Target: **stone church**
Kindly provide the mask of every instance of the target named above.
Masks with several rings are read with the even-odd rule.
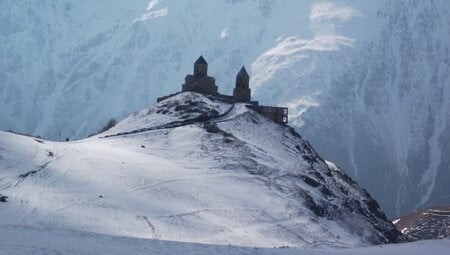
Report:
[[[214,96],[218,95],[218,88],[213,77],[208,76],[207,71],[208,73],[208,65],[205,59],[201,55],[194,64],[194,70],[193,75],[190,74],[185,77],[185,82],[182,86],[182,92],[191,91],[199,92],[203,94],[214,95]]]
[[[235,82],[235,86],[232,96],[223,95],[218,92],[218,87],[215,83],[215,79],[208,75],[208,64],[202,55],[195,61],[193,74],[188,74],[185,78],[185,82],[182,86],[182,91],[178,93],[191,91],[201,93],[201,94],[213,96],[231,103],[239,103],[237,102],[248,103],[247,107],[252,109],[264,115],[277,123],[282,124],[288,123],[288,108],[283,107],[265,106],[259,105],[258,101],[251,101],[251,90],[249,85],[250,77],[244,66],[240,70],[237,74]],[[156,102],[159,102],[174,95],[170,95],[164,97],[158,98]]]

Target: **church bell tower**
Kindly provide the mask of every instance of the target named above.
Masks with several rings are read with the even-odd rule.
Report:
[[[236,81],[234,90],[233,91],[233,97],[240,101],[246,102],[250,102],[251,100],[251,91],[249,87],[249,76],[244,66],[243,66],[238,73],[236,77]]]

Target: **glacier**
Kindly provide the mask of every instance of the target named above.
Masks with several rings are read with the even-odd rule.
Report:
[[[235,74],[243,64],[251,69],[251,85],[257,99],[264,103],[290,106],[291,122],[323,156],[341,166],[376,198],[388,215],[394,216],[425,206],[448,203],[450,139],[449,95],[449,8],[446,0],[318,1],[231,0],[203,1],[148,0],[95,2],[85,0],[69,1],[42,0],[38,1],[2,1],[0,14],[0,129],[32,134],[55,140],[84,138],[100,129],[110,118],[120,119],[153,103],[157,97],[177,91],[186,73],[190,73],[191,64],[201,54],[205,55],[222,93],[230,94]]]

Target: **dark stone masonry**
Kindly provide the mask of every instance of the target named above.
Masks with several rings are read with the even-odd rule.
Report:
[[[207,75],[207,71],[208,65],[202,55],[194,64],[194,75],[187,75],[185,78],[185,84],[182,85],[182,92],[191,91],[199,92],[203,94],[214,95],[214,96],[218,95],[218,88],[215,84],[215,79]]]
[[[252,109],[260,113],[275,122],[280,124],[284,124],[288,123],[288,108],[282,107],[266,106],[262,106],[256,101],[251,101],[251,90],[249,86],[250,78],[244,66],[241,68],[236,77],[235,87],[233,91],[233,96],[221,95],[218,91],[218,87],[215,83],[214,77],[208,76],[208,65],[203,56],[200,56],[194,64],[194,70],[193,75],[190,74],[185,77],[185,82],[182,86],[182,92],[186,92],[191,91],[220,98],[227,102],[237,103],[239,102],[248,103],[247,107]],[[162,101],[179,93],[158,98],[157,102]]]

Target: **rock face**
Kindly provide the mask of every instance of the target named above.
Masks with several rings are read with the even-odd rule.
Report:
[[[441,239],[450,237],[450,206],[438,206],[440,207],[435,207],[421,210],[415,213],[403,216],[393,221],[398,230],[400,231],[412,240],[417,241],[417,240],[434,239]]]
[[[81,230],[114,235],[192,242],[254,246],[324,246],[341,247],[398,242],[404,239],[369,194],[335,165],[322,159],[309,144],[291,127],[277,124],[240,103],[232,104],[191,92],[185,92],[172,97],[128,117],[106,132],[85,140],[63,143],[58,143],[0,132],[0,190],[10,198],[0,212],[0,225],[22,225],[25,221],[27,226]]]

